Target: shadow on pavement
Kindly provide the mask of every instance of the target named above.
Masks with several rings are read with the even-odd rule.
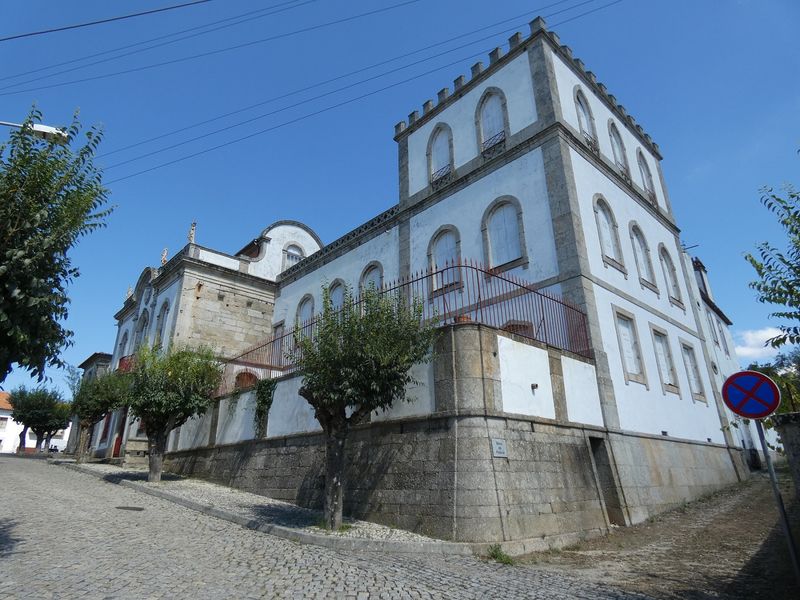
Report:
[[[118,483],[122,481],[147,482],[148,474],[146,471],[126,471],[128,472],[110,473],[103,476],[104,480],[111,483]],[[178,481],[184,478],[175,475],[164,473],[162,475],[162,481]]]
[[[0,558],[12,553],[15,547],[23,539],[15,537],[12,533],[16,526],[16,521],[4,518],[0,520]]]

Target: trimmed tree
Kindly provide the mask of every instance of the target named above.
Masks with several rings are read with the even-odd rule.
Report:
[[[12,419],[23,424],[23,430],[20,435],[20,442],[19,451],[24,451],[25,445],[25,436],[29,428],[37,437],[36,449],[41,451],[44,441],[58,430],[66,427],[69,420],[70,406],[62,400],[61,394],[57,391],[39,387],[29,390],[23,386],[12,390],[10,400],[13,408]]]
[[[323,288],[323,311],[313,326],[302,330],[298,328],[295,337],[295,359],[303,379],[299,393],[313,408],[326,438],[324,517],[326,527],[335,530],[341,527],[347,438],[352,427],[364,421],[372,411],[390,408],[393,403],[405,400],[407,386],[414,381],[410,373],[411,366],[429,360],[436,330],[422,322],[422,303],[416,299],[411,302],[396,294],[381,293],[372,286],[364,291],[359,302],[354,301],[351,290],[346,289],[342,308],[334,308],[327,288]]]
[[[148,482],[158,482],[162,479],[163,457],[170,432],[194,416],[204,414],[209,407],[221,380],[221,365],[210,349],[170,349],[165,352],[143,346],[136,354],[132,368],[129,374],[130,382],[128,404],[133,415],[141,420],[148,439],[149,471]]]
[[[76,461],[80,463],[84,462],[88,448],[90,431],[107,413],[127,404],[130,393],[130,382],[127,374],[119,372],[109,372],[81,382],[77,390],[72,406],[72,411],[78,418],[79,434],[76,452]]]
[[[779,194],[771,188],[764,188],[761,200],[767,209],[776,215],[779,223],[786,233],[787,241],[786,250],[781,250],[767,241],[757,245],[756,255],[748,254],[744,257],[755,269],[759,279],[749,285],[757,291],[757,297],[760,302],[782,306],[786,309],[775,312],[769,316],[789,321],[778,326],[782,333],[767,341],[772,347],[779,347],[787,343],[794,344],[800,343],[800,326],[791,324],[792,321],[800,321],[800,288],[797,284],[800,279],[800,193],[792,185],[788,184],[783,187],[783,194]]]
[[[80,274],[71,261],[69,251],[81,237],[102,226],[110,210],[104,209],[108,192],[102,185],[100,172],[92,163],[101,135],[92,128],[81,145],[77,145],[80,126],[76,118],[65,132],[64,143],[47,142],[36,135],[32,125],[41,121],[41,114],[34,110],[20,129],[11,133],[9,142],[0,146],[0,292],[0,383],[4,380],[15,362],[41,381],[46,366],[65,366],[58,353],[71,342],[72,332],[64,327],[68,304],[67,285]]]

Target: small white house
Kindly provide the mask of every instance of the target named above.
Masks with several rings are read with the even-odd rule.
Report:
[[[22,424],[12,419],[11,415],[13,410],[10,400],[10,394],[7,392],[0,392],[0,453],[16,453],[19,445],[19,436],[24,427]],[[58,432],[51,440],[51,446],[57,447],[60,452],[64,451],[69,435],[70,425],[67,428]],[[36,436],[29,430],[26,437],[26,448],[32,451],[36,446]]]

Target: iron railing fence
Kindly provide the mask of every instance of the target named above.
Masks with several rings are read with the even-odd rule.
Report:
[[[464,261],[435,270],[428,270],[383,286],[381,293],[398,295],[408,300],[415,298],[421,301],[423,311],[422,319],[438,327],[456,323],[472,322],[502,330],[589,358],[593,358],[588,336],[586,315],[580,308],[548,291],[537,289],[530,283],[507,273],[498,273],[475,262]],[[294,359],[297,336],[314,336],[321,316],[316,316],[226,361],[219,396],[225,395],[237,389],[251,385],[255,379],[273,378],[293,373],[296,368]]]

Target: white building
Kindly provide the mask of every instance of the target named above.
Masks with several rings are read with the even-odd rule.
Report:
[[[16,453],[19,447],[19,437],[24,428],[23,424],[16,421],[12,418],[13,407],[10,402],[10,393],[0,391],[0,453]],[[57,431],[51,441],[51,447],[56,447],[60,453],[65,450],[70,431],[71,425],[65,429]],[[26,448],[31,452],[35,450],[37,439],[33,432],[28,430],[26,437]]]
[[[748,476],[742,449],[753,447],[748,428],[732,429],[719,393],[723,377],[736,369],[727,318],[714,302],[704,274],[683,250],[655,143],[580,60],[537,18],[528,37],[517,34],[464,77],[395,127],[399,159],[400,196],[397,205],[326,246],[299,223],[271,233],[231,258],[190,244],[180,257],[195,269],[180,298],[168,291],[181,276],[168,274],[175,258],[161,270],[147,270],[117,318],[120,324],[115,361],[141,343],[165,297],[169,315],[158,321],[153,339],[200,341],[209,335],[230,349],[226,392],[264,376],[279,377],[264,439],[257,439],[252,392],[223,397],[215,408],[172,434],[166,468],[209,478],[310,506],[319,502],[320,429],[308,404],[296,394],[301,381],[274,351],[283,334],[320,310],[322,285],[353,287],[402,281],[446,324],[432,363],[419,366],[409,402],[373,416],[351,442],[351,475],[346,508],[350,513],[448,539],[482,543],[504,541],[517,550],[564,542],[633,522]],[[235,329],[242,316],[226,304],[191,313],[187,308],[212,281],[212,296],[235,276],[247,279],[249,297],[264,304],[243,333]],[[439,272],[416,280],[415,272]]]

